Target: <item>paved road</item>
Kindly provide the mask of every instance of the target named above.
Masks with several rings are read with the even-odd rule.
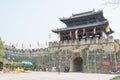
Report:
[[[83,73],[62,73],[58,74],[57,72],[31,72],[29,73],[0,73],[0,80],[108,80],[115,76],[117,75],[107,74],[97,74]]]

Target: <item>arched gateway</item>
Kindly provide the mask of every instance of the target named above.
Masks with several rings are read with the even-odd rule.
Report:
[[[83,61],[81,57],[75,57],[75,58],[71,60],[70,65],[72,73],[73,72],[82,72],[83,70]]]

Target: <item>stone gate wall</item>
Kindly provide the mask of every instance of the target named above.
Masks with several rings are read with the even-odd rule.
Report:
[[[113,37],[112,36],[107,38],[103,37],[100,39],[97,38],[84,40],[83,38],[80,42],[79,40],[73,41],[55,42],[49,42],[49,47],[45,49],[22,50],[18,49],[5,49],[5,53],[6,53],[5,57],[7,58],[14,59],[14,61],[18,61],[27,60],[31,61],[37,65],[43,67],[45,67],[49,65],[49,67],[55,66],[59,66],[61,67],[61,71],[64,71],[64,67],[67,65],[68,66],[70,66],[72,61],[73,61],[73,57],[81,57],[81,58],[83,61],[83,72],[90,72],[105,73],[109,72],[110,69],[115,68],[115,67],[117,64],[116,56],[115,51],[115,44],[114,46],[115,41]],[[106,64],[105,62],[106,60]],[[71,70],[72,72],[72,69]]]

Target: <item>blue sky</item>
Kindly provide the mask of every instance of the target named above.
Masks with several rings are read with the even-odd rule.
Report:
[[[101,10],[103,10],[105,18],[107,18],[109,21],[110,27],[116,32],[112,35],[117,39],[120,39],[120,35],[119,37],[120,32],[119,30],[120,20],[119,16],[120,12],[120,7],[115,8],[115,6],[111,5],[104,5],[105,1],[103,0],[0,0],[0,37],[4,40],[6,44],[9,44],[11,42],[12,44],[16,44],[18,42],[19,47],[17,48],[21,48],[21,44],[24,43],[26,49],[27,48],[28,48],[30,43],[32,44],[32,48],[37,48],[37,46],[36,44],[38,40],[42,46],[43,47],[45,47],[45,42],[48,41],[58,41],[57,37],[58,36],[50,31],[53,29],[58,29],[56,28],[66,27],[63,23],[59,21],[59,18],[72,16],[72,14],[79,13],[92,10],[95,9],[96,11]],[[48,34],[50,33],[51,35],[51,39],[48,39]]]

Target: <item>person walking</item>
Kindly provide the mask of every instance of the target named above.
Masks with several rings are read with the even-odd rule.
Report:
[[[59,75],[61,71],[60,68],[60,67],[59,65],[57,69],[58,73]]]

